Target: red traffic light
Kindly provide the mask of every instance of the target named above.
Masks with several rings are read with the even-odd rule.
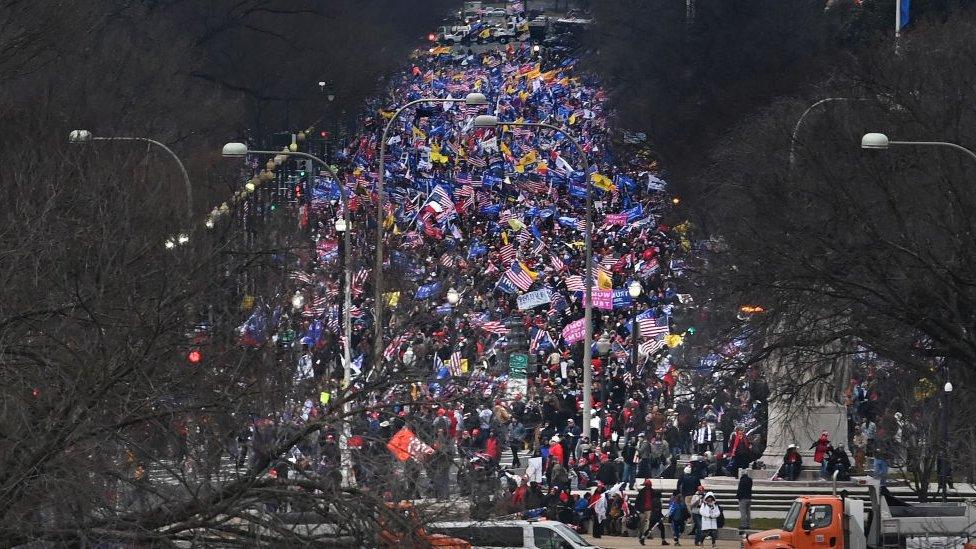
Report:
[[[192,364],[198,364],[202,359],[202,354],[199,350],[195,349],[189,352],[187,356],[187,360]]]
[[[428,40],[431,42],[435,42],[437,39],[437,35],[433,33],[429,33],[431,34],[428,34]]]
[[[320,137],[324,138],[328,138],[329,136],[329,132],[325,130],[324,130],[320,132]]]

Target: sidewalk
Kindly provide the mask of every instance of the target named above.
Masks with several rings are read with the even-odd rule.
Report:
[[[604,536],[598,539],[594,539],[590,536],[583,535],[584,539],[596,546],[603,548],[629,548],[652,547],[662,547],[661,543],[659,538],[645,540],[646,546],[640,545],[636,537]],[[739,539],[731,540],[721,539],[714,547],[722,549],[741,548],[741,543]],[[682,537],[680,547],[694,547],[694,540],[689,537]],[[670,547],[674,547],[673,540],[669,539]],[[709,541],[706,541],[705,547],[709,547]]]

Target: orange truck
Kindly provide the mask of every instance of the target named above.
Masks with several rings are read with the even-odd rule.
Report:
[[[976,547],[970,544],[976,533],[976,517],[970,504],[910,504],[897,499],[875,481],[868,481],[869,501],[851,498],[844,494],[828,496],[801,496],[794,501],[787,514],[782,528],[754,533],[743,539],[742,546],[747,549],[968,549]]]

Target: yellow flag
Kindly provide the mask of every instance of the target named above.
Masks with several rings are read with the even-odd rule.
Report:
[[[464,358],[460,360],[461,373],[466,373],[470,370],[469,369],[468,359]]]
[[[516,164],[514,167],[515,172],[520,174],[525,172],[525,166],[521,164]]]
[[[389,307],[395,307],[398,305],[400,297],[400,292],[399,291],[395,292],[383,293],[384,300]]]
[[[240,306],[240,310],[247,311],[253,308],[255,300],[253,295],[247,294],[243,296]]]
[[[574,125],[576,122],[577,117],[575,112],[571,114],[568,120],[568,124],[570,125]]]
[[[379,113],[384,119],[388,119],[392,118],[395,113],[395,111],[380,110]]]
[[[603,175],[595,172],[592,176],[593,185],[598,188],[607,191],[611,191],[616,189],[616,187],[613,183],[611,179]]]
[[[519,262],[520,267],[529,275],[532,280],[536,280],[538,277],[538,273],[531,270],[522,262]]]
[[[600,289],[611,289],[613,286],[612,278],[604,271],[600,269],[597,274],[598,285]]]
[[[668,334],[664,340],[666,345],[671,348],[674,348],[681,345],[683,342],[683,337],[679,334]]]
[[[500,151],[506,156],[512,156],[511,150],[509,148],[504,142],[500,142],[499,145]]]
[[[530,94],[526,91],[524,90],[519,93],[519,97],[522,102],[528,101],[527,100]]]
[[[436,55],[451,54],[451,46],[442,46],[431,49],[431,54]]]
[[[525,228],[525,224],[519,220],[511,217],[508,221],[509,226],[515,231],[519,231]]]
[[[517,163],[523,166],[535,162],[537,158],[537,154],[535,149],[532,149],[521,157]]]
[[[328,404],[331,398],[331,394],[329,392],[323,391],[321,392],[320,393],[320,400],[321,404],[326,405]]]
[[[412,132],[413,138],[417,139],[426,140],[427,138],[427,134],[415,126],[412,128]]]

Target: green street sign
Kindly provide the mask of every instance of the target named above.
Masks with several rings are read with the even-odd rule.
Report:
[[[528,363],[528,357],[526,354],[512,353],[509,357],[510,378],[526,378],[526,374]]]

